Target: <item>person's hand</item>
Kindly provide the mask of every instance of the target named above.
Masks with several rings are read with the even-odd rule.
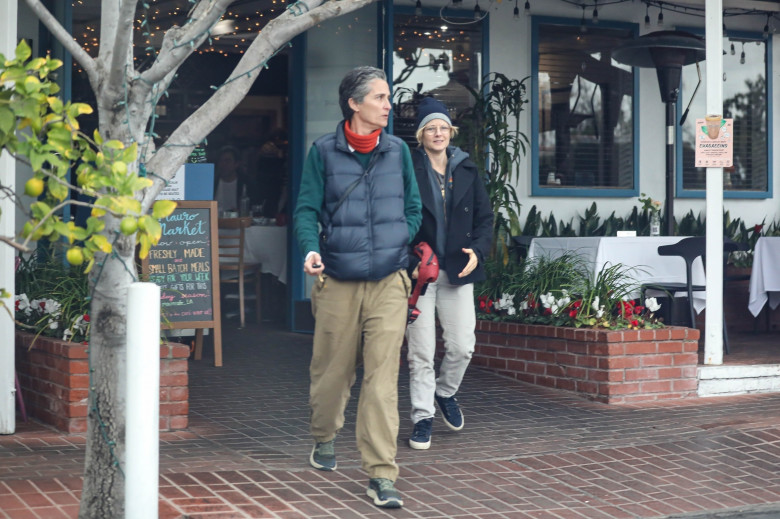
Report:
[[[419,263],[418,263],[411,275],[412,279],[418,279],[419,275]]]
[[[465,267],[458,275],[459,278],[462,278],[468,275],[475,269],[478,264],[478,259],[476,254],[473,249],[467,248],[462,248],[462,252],[469,255],[469,260]]]
[[[324,266],[322,263],[321,257],[319,253],[313,252],[309,257],[304,263],[304,272],[309,275],[316,276],[320,275],[324,270]]]

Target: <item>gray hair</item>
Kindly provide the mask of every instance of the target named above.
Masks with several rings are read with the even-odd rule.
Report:
[[[365,97],[371,90],[369,84],[376,79],[387,81],[385,72],[383,70],[369,66],[361,66],[353,69],[343,78],[339,87],[339,103],[344,119],[350,120],[354,112],[349,105],[349,99],[353,99],[357,103],[362,103]]]

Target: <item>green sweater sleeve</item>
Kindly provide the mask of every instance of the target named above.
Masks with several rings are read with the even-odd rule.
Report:
[[[422,208],[421,200],[414,170],[411,154],[408,147],[404,142],[403,147],[403,172],[405,195],[405,213],[409,234],[409,244],[412,241],[420,227],[422,218],[421,210]]]
[[[319,217],[324,197],[324,174],[322,162],[317,148],[312,146],[304,164],[302,173],[299,193],[293,217],[295,234],[301,252],[304,256],[311,251],[320,252],[319,245]]]

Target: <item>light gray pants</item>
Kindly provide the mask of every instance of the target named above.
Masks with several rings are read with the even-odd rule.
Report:
[[[441,269],[437,281],[428,285],[426,293],[418,299],[417,306],[421,313],[415,322],[407,327],[408,357],[410,374],[411,418],[414,424],[420,420],[433,417],[435,413],[434,394],[444,397],[449,397],[456,394],[474,351],[476,318],[473,295],[473,283],[459,286],[450,284],[446,273]],[[436,314],[442,327],[445,352],[437,379],[434,369],[434,361],[436,345]]]

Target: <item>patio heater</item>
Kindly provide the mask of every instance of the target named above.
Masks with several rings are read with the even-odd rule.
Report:
[[[656,31],[627,42],[616,48],[611,55],[615,60],[626,65],[656,69],[662,102],[666,103],[666,189],[665,210],[666,234],[670,236],[674,234],[673,204],[675,183],[674,170],[675,113],[681,81],[681,70],[683,66],[699,62],[705,59],[705,43],[702,39],[692,34],[680,31]]]

